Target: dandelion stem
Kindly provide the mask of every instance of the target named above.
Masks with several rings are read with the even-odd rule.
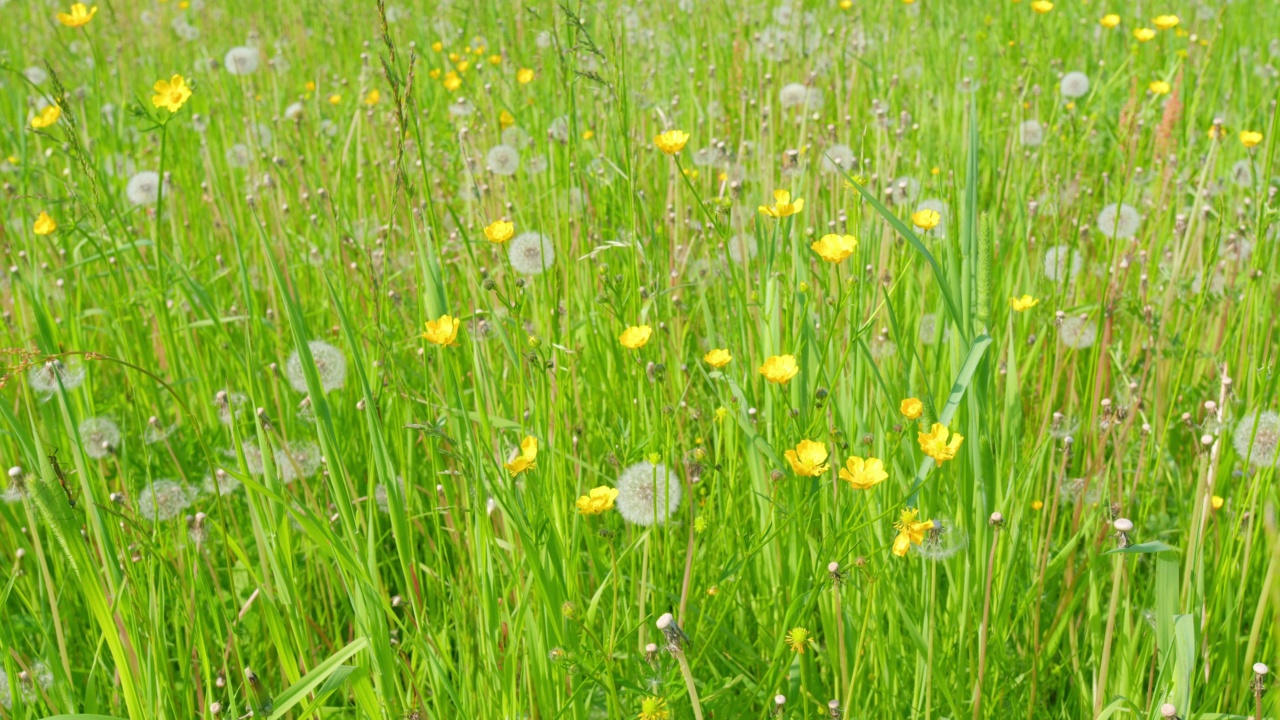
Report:
[[[684,652],[680,651],[675,654],[679,663],[689,696],[696,720],[703,720],[703,715],[702,710],[691,670]]]

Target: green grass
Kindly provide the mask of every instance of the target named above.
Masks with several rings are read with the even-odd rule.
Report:
[[[1255,694],[1253,663],[1280,664],[1280,566],[1275,458],[1280,422],[1251,420],[1277,408],[1276,104],[1280,5],[1170,1],[1167,7],[1063,1],[1044,14],[1024,2],[977,1],[598,4],[156,1],[104,3],[85,27],[63,27],[45,0],[0,2],[0,168],[5,210],[0,463],[12,467],[0,513],[0,717],[233,718],[703,718],[830,717],[833,699],[844,718],[1156,718],[1168,702],[1183,719],[1280,715],[1274,694]],[[583,515],[575,501],[647,461],[673,472],[634,471],[681,500],[663,523],[631,524],[618,509]],[[532,276],[483,230],[500,217],[547,238],[555,260]],[[861,491],[836,476],[849,456],[881,458],[888,479]],[[936,421],[965,437],[954,457],[938,466],[917,440]],[[152,84],[179,73],[194,92],[175,114],[152,105]],[[805,478],[785,458],[804,439],[824,444],[831,468]],[[809,246],[830,231],[859,238],[852,257],[825,263]],[[905,508],[932,522],[902,558],[891,552]],[[776,221],[757,211],[779,187],[806,201],[802,212]],[[461,321],[455,345],[426,342],[423,324],[447,314]],[[1112,202],[1132,206],[1141,221],[1116,234],[1098,216]],[[756,368],[789,353],[799,369],[786,385],[768,382]],[[505,468],[526,436],[538,439],[536,465],[513,478]],[[653,136],[673,128],[692,136],[676,157],[656,150]],[[257,47],[255,72],[227,72],[228,49]],[[1132,33],[1167,12],[1181,21],[1142,43]],[[521,145],[514,175],[489,151],[503,140]],[[910,218],[920,207],[942,208],[942,226],[923,231]],[[138,171],[161,172],[150,197],[126,187]],[[1088,92],[1064,98],[1061,75],[1085,72]],[[634,324],[654,331],[638,350],[618,340]],[[664,514],[622,490],[628,516]],[[668,643],[657,621],[669,611],[686,637]],[[29,120],[51,102],[60,119],[38,131]],[[734,357],[721,369],[702,361],[713,347]],[[909,396],[924,402],[919,421],[899,411]],[[847,145],[856,167],[824,168]],[[1008,301],[1026,293],[1040,303],[1016,313]],[[58,228],[36,233],[42,211]]]

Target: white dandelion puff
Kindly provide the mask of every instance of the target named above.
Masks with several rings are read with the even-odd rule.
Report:
[[[1239,422],[1233,435],[1233,445],[1241,459],[1259,469],[1263,469],[1276,466],[1280,460],[1280,415],[1272,411],[1263,411],[1259,409],[1249,413]]]
[[[490,171],[497,175],[504,176],[512,176],[519,167],[520,159],[519,153],[514,147],[503,144],[499,144],[490,149],[487,155],[487,163]]]
[[[326,393],[344,386],[347,367],[345,357],[340,349],[323,341],[313,339],[308,344],[322,389]],[[308,393],[308,388],[302,358],[296,349],[288,359],[286,365],[286,376],[292,388],[301,393]]]
[[[276,450],[273,457],[280,480],[285,484],[289,484],[300,478],[308,478],[313,476],[319,471],[321,464],[321,455],[319,447],[314,442],[304,441],[290,444],[287,448],[280,448]]]
[[[1230,173],[1231,180],[1237,187],[1246,188],[1251,188],[1254,184],[1254,174],[1252,161],[1248,159],[1241,159],[1234,164]]]
[[[79,431],[85,454],[89,457],[95,459],[102,459],[112,454],[119,445],[121,440],[121,433],[116,423],[107,417],[92,417],[83,421],[79,427]]]
[[[229,49],[224,57],[224,66],[229,74],[236,75],[247,75],[257,71],[260,59],[259,51],[255,48],[246,46],[238,46]]]
[[[1078,276],[1083,266],[1083,260],[1079,252],[1064,245],[1056,245],[1051,247],[1046,251],[1043,261],[1043,274],[1050,280],[1060,284]]]
[[[662,465],[643,461],[627,467],[619,476],[616,487],[618,494],[615,502],[617,510],[628,523],[643,526],[661,525],[678,509],[681,498],[681,484],[675,473]]]
[[[728,243],[728,253],[733,262],[740,265],[744,262],[744,259],[750,259],[755,257],[758,251],[758,242],[754,234],[748,233],[740,233],[731,238]]]
[[[1097,325],[1086,317],[1076,316],[1067,316],[1060,324],[1058,330],[1059,341],[1066,347],[1074,349],[1086,349],[1094,345],[1097,335]]]
[[[47,81],[48,75],[44,69],[37,66],[31,66],[22,71],[24,76],[32,85],[41,85]]]
[[[857,159],[850,147],[843,144],[836,144],[827,148],[822,158],[822,168],[825,172],[834,173],[842,171],[851,172],[855,167]]]
[[[55,359],[33,368],[29,374],[29,382],[32,388],[38,392],[50,394],[62,389],[70,390],[78,387],[84,382],[85,372],[83,367],[78,361],[70,360],[66,363],[59,359]]]
[[[141,515],[156,522],[163,522],[178,516],[189,506],[194,498],[193,490],[173,480],[157,480],[137,493],[137,507]]]
[[[555,251],[551,239],[547,236],[538,232],[527,232],[517,236],[508,245],[508,255],[512,268],[517,272],[524,275],[539,275],[552,266],[555,259]]]
[[[153,205],[159,200],[161,178],[156,171],[142,171],[133,175],[129,180],[126,187],[126,196],[131,203],[136,206]]]
[[[212,495],[228,496],[238,490],[242,485],[240,481],[223,470],[218,469],[214,474],[205,476],[202,485],[202,491],[207,494]]]
[[[1113,203],[1104,207],[1097,217],[1096,223],[1098,231],[1108,238],[1128,239],[1133,237],[1137,232],[1141,222],[1141,217],[1137,209],[1127,204],[1119,204]]]
[[[1019,131],[1020,143],[1025,146],[1033,147],[1042,144],[1044,137],[1043,127],[1039,121],[1035,120],[1026,120],[1019,127]]]
[[[780,103],[783,108],[791,108],[800,106],[805,104],[808,93],[808,88],[804,85],[800,83],[790,83],[783,86],[779,94],[779,99]]]
[[[1060,84],[1060,92],[1063,97],[1074,99],[1086,95],[1090,89],[1090,81],[1087,75],[1082,72],[1074,71],[1065,74],[1061,79]]]
[[[503,145],[509,146],[519,151],[528,147],[532,140],[529,134],[518,125],[511,125],[503,130],[500,137]]]

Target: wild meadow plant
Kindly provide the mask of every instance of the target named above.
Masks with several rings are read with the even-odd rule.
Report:
[[[0,718],[880,718],[1280,718],[1271,670],[1280,652],[1280,437],[1276,143],[1280,4],[1243,0],[1092,1],[830,0],[587,2],[132,0],[96,5],[0,0],[3,371],[0,428]]]

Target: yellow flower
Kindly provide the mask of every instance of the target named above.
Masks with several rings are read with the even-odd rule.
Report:
[[[922,416],[923,410],[923,403],[917,398],[913,397],[909,397],[901,401],[900,406],[900,411],[903,416],[912,421],[918,420]]]
[[[850,10],[853,6],[853,0],[841,0],[838,4],[839,8],[843,10]]]
[[[811,636],[810,632],[806,628],[800,627],[790,629],[785,638],[786,643],[792,650],[798,654],[804,654],[806,646],[810,640]]]
[[[1211,506],[1214,510],[1218,510],[1222,508],[1225,502],[1224,498],[1214,494],[1211,498]]]
[[[380,100],[380,91],[376,88],[370,90],[366,95],[363,101],[366,105],[371,107],[377,104]]]
[[[443,43],[439,40],[432,43],[431,49],[436,52],[441,52],[443,48]]]
[[[882,461],[876,458],[870,458],[864,459],[857,456],[852,456],[847,459],[845,467],[839,470],[838,475],[841,479],[847,481],[855,489],[866,490],[887,479],[888,475],[884,470]]]
[[[934,528],[934,523],[931,519],[923,522],[916,522],[918,511],[914,508],[908,508],[901,511],[899,522],[894,523],[894,527],[898,532],[892,547],[892,551],[895,556],[902,557],[906,556],[912,544],[918,545],[922,543],[926,532]]]
[[[708,364],[718,369],[726,366],[732,359],[730,352],[726,349],[713,349],[704,355],[703,360]]]
[[[446,314],[435,320],[426,322],[422,338],[434,344],[445,346],[456,345],[457,334],[461,324],[460,320]]]
[[[778,384],[785,384],[798,374],[799,368],[793,355],[769,356],[764,363],[758,370],[770,382]]]
[[[502,60],[502,56],[497,54],[493,54],[488,57],[488,61],[493,65],[497,65],[501,64]]]
[[[1176,14],[1170,14],[1166,15],[1161,15],[1153,19],[1153,23],[1159,30],[1167,30],[1175,28],[1179,24],[1180,20]]]
[[[828,262],[834,263],[842,261],[850,256],[856,249],[858,242],[854,235],[846,235],[828,234],[811,244],[811,248],[823,259]]]
[[[911,216],[913,224],[923,230],[927,231],[932,229],[940,223],[941,217],[937,211],[926,208],[914,212]]]
[[[307,81],[304,86],[307,92],[314,92],[316,89],[316,83],[313,81]]]
[[[1046,0],[1034,0],[1030,6],[1033,11],[1039,14],[1045,14],[1051,11],[1054,7],[1053,3]]]
[[[332,105],[337,105],[341,103],[342,97],[340,94],[332,94],[328,96],[327,101]]]
[[[1134,30],[1134,37],[1140,42],[1146,42],[1154,38],[1156,34],[1154,30],[1145,27],[1143,28],[1138,28]]]
[[[460,75],[456,71],[451,71],[444,75],[443,84],[446,90],[452,92],[457,90],[461,86],[462,82]]]
[[[775,200],[775,205],[771,206],[759,205],[759,213],[775,218],[783,218],[801,212],[804,206],[804,199],[797,198],[793,202],[789,191],[779,189],[774,191],[773,196]]]
[[[61,109],[57,104],[52,104],[47,106],[41,111],[31,118],[30,125],[33,129],[43,129],[53,125],[57,122],[61,114]]]
[[[459,73],[465,73],[470,67],[470,60],[463,60],[454,65]]]
[[[658,149],[664,153],[670,155],[680,152],[684,147],[690,137],[689,134],[680,130],[669,130],[655,136],[654,142]]]
[[[1031,308],[1041,302],[1028,294],[1025,294],[1020,297],[1011,297],[1009,302],[1012,309],[1017,312],[1022,312]]]
[[[51,234],[57,229],[57,224],[55,220],[45,212],[42,211],[39,215],[33,226],[33,230],[37,235],[44,236]]]
[[[61,12],[57,13],[56,17],[59,22],[65,26],[70,27],[81,27],[87,24],[92,20],[98,9],[96,5],[91,8],[86,8],[85,4],[81,3],[75,3],[70,6],[70,13],[65,13]]]
[[[538,452],[538,440],[532,436],[527,436],[521,441],[520,452],[513,459],[503,464],[513,478],[521,473],[536,467],[536,459]]]
[[[934,459],[939,466],[947,460],[953,459],[964,438],[959,433],[951,433],[949,442],[948,439],[949,429],[941,423],[933,423],[929,432],[918,432],[918,441],[921,449],[925,454]]]
[[[1038,511],[1044,508],[1044,503],[1040,500],[1037,499],[1032,501],[1031,506],[1034,511]]]
[[[1168,82],[1161,80],[1150,82],[1148,89],[1151,93],[1158,96],[1167,94],[1171,91],[1171,87]]]
[[[185,80],[181,75],[175,74],[168,80],[159,80],[152,86],[155,93],[152,98],[153,107],[164,108],[172,113],[176,113],[190,97],[192,93]]]
[[[1240,142],[1247,148],[1252,148],[1260,144],[1263,139],[1263,135],[1261,132],[1245,130],[1239,133]]]
[[[619,338],[619,342],[627,349],[634,350],[641,348],[647,343],[652,334],[652,328],[647,325],[642,325],[638,326],[631,326],[626,329]]]
[[[1121,19],[1118,14],[1110,13],[1099,19],[1099,24],[1108,29],[1112,29],[1116,27],[1120,24]]]
[[[497,244],[501,244],[506,242],[512,238],[514,233],[514,226],[512,222],[501,220],[496,220],[484,228],[484,233],[487,239],[492,243]]]
[[[667,708],[665,699],[657,696],[646,697],[642,702],[641,709],[638,718],[640,720],[669,720],[670,716],[670,712]]]
[[[576,506],[580,514],[585,515],[601,514],[613,508],[615,500],[619,491],[615,488],[601,486],[590,490],[588,495],[581,496],[576,502]]]
[[[517,82],[520,84],[527,84],[535,78],[535,73],[532,69],[526,68],[522,68],[517,71],[516,76]]]
[[[826,472],[830,468],[826,462],[828,455],[828,450],[825,444],[807,440],[801,440],[795,449],[788,449],[784,454],[796,474],[803,477],[816,477]]]
[[[507,110],[505,109],[500,112],[498,120],[501,128],[505,129],[515,123],[515,117]]]

